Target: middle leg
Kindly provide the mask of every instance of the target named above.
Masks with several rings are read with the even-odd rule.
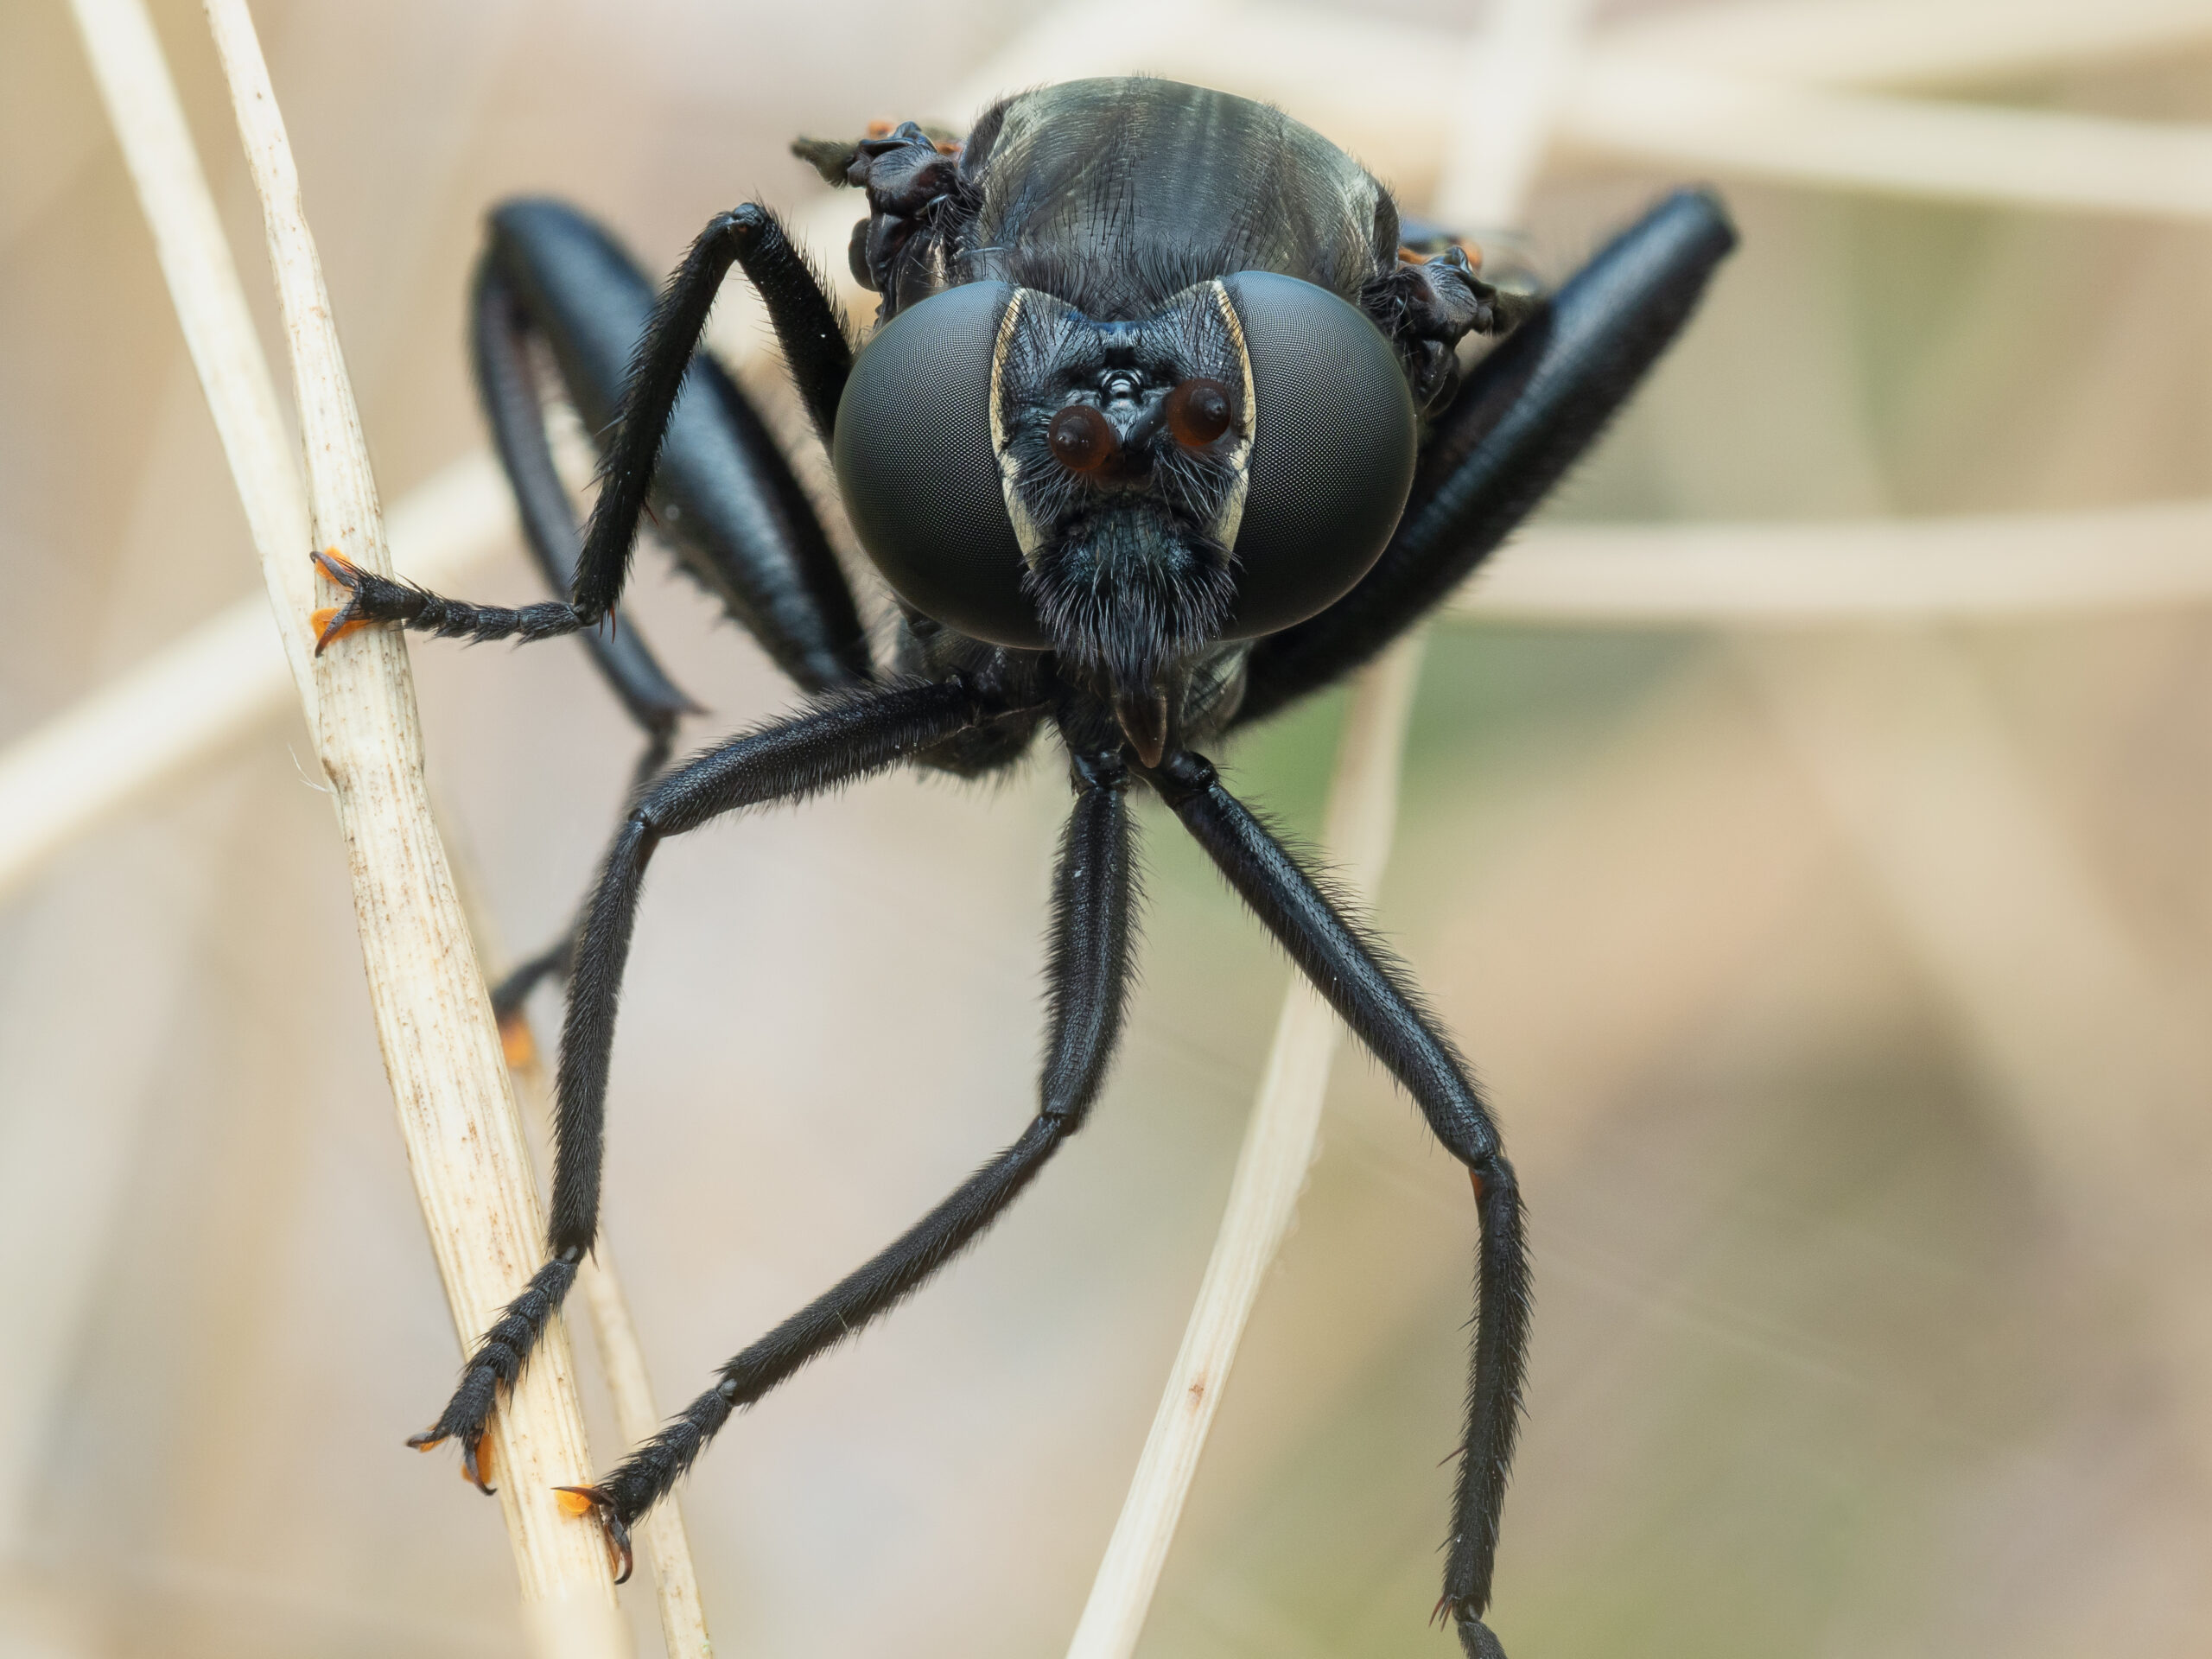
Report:
[[[461,1442],[465,1468],[482,1485],[476,1453],[499,1385],[512,1382],[574,1281],[578,1267],[595,1239],[603,1146],[604,1109],[620,990],[646,867],[658,842],[749,805],[796,800],[881,771],[975,723],[985,712],[974,693],[957,680],[835,694],[799,715],[740,736],[671,772],[646,791],[621,827],[587,908],[571,978],[556,1091],[556,1142],[546,1262],[505,1310],[470,1356],[459,1386],[435,1425],[408,1442],[423,1448],[454,1437]]]
[[[527,1052],[527,1026],[519,1022],[524,1004],[537,986],[550,976],[565,982],[573,966],[585,918],[585,907],[581,906],[561,936],[550,946],[510,968],[491,992],[493,1010],[510,1053],[519,1040]],[[673,746],[674,730],[653,730],[633,769],[623,804],[626,811],[640,803],[668,760]]]
[[[1037,1116],[1026,1131],[885,1250],[726,1363],[715,1384],[594,1487],[570,1488],[578,1512],[594,1509],[621,1559],[620,1579],[629,1575],[632,1527],[671,1489],[734,1411],[756,1402],[804,1364],[894,1306],[979,1236],[1028,1185],[1062,1142],[1081,1126],[1103,1082],[1119,1033],[1128,993],[1135,876],[1126,796],[1129,775],[1118,754],[1077,756],[1073,766],[1077,798],[1062,842],[1055,880],[1048,978],[1048,1035]]]

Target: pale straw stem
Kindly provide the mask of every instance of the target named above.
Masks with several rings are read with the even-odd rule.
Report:
[[[314,683],[292,679],[283,634],[270,629],[271,599],[264,593],[241,599],[142,659],[116,679],[0,751],[0,901],[25,883],[53,857],[109,820],[187,780],[298,704],[296,687]],[[512,496],[491,457],[479,453],[453,465],[403,499],[388,517],[389,538],[397,569],[411,580],[441,588],[512,541],[515,531]],[[78,0],[80,12],[138,10],[139,0]],[[305,509],[294,487],[299,520],[297,536],[270,545],[306,547]],[[296,466],[288,442],[281,449],[284,467]]]
[[[2092,63],[2159,54],[2212,41],[2212,8],[2199,0],[1718,0],[1717,3],[1674,7],[1635,16],[1599,33],[1592,46],[1603,53],[1727,73],[1837,86],[1961,85],[2075,70]]]
[[[1821,88],[1616,58],[1586,67],[1560,119],[1560,139],[1581,148],[1715,175],[1834,189],[1974,201],[2039,209],[2197,220],[2212,218],[2212,125],[2132,121],[2050,111],[2012,109]]]
[[[347,849],[372,1012],[431,1243],[461,1339],[473,1342],[536,1267],[543,1235],[532,1169],[480,974],[423,784],[420,736],[404,642],[393,630],[368,630],[315,660],[315,732]],[[315,248],[302,213],[296,173],[251,18],[241,0],[210,0],[207,9],[264,219],[302,432],[311,540],[382,575],[391,570],[375,489]],[[533,1643],[538,1653],[618,1655],[628,1650],[627,1630],[614,1607],[609,1560],[595,1526],[563,1515],[551,1488],[592,1476],[564,1332],[556,1321],[492,1426],[493,1459]],[[309,626],[286,565],[307,552],[287,514],[298,490],[293,464],[279,454],[232,450],[233,464],[290,649]],[[251,399],[251,355],[238,350],[200,359],[220,425],[236,404]],[[207,301],[189,288],[177,293],[181,308]]]
[[[1529,530],[1491,557],[1452,600],[1448,615],[1471,620],[1557,626],[1772,627],[1934,620],[1987,622],[2202,604],[2212,600],[2212,500],[2181,500],[2085,511],[1961,515],[1915,519],[1813,522],[1555,525]]]
[[[579,1274],[578,1287],[586,1300],[619,1428],[626,1442],[634,1446],[652,1439],[663,1426],[627,1301],[605,1239],[601,1241]],[[679,1496],[672,1492],[653,1505],[635,1529],[652,1573],[664,1648],[670,1659],[710,1659],[713,1652]]]

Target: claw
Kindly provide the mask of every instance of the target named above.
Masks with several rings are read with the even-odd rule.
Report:
[[[497,1490],[487,1483],[493,1470],[488,1433],[480,1434],[472,1441],[464,1440],[461,1470],[464,1477],[486,1495],[494,1495]],[[405,1444],[412,1449],[427,1452],[443,1443],[449,1437],[435,1427],[408,1438]]]
[[[474,1440],[464,1441],[462,1464],[463,1474],[485,1495],[494,1495],[496,1489],[488,1484],[493,1467],[489,1436],[486,1433],[478,1435]]]
[[[316,609],[310,613],[310,624],[317,637],[316,649],[318,653],[326,646],[367,626],[365,620],[358,618],[339,620],[346,607],[327,607]]]
[[[593,1486],[559,1486],[553,1489],[561,1495],[557,1501],[565,1514],[577,1517],[596,1511],[607,1545],[614,1552],[618,1564],[614,1581],[619,1586],[630,1579],[633,1565],[632,1542],[629,1527],[618,1512],[611,1495],[603,1488]]]
[[[369,625],[368,619],[353,614],[361,572],[334,547],[311,554],[311,560],[329,580],[348,591],[348,598],[342,606],[320,608],[312,613],[310,620],[317,633],[315,651],[318,655],[330,645]]]

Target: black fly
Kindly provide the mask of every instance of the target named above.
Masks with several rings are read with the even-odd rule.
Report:
[[[726,1363],[715,1386],[594,1487],[576,1490],[627,1561],[629,1531],[735,1412],[897,1302],[978,1236],[1081,1125],[1107,1073],[1130,978],[1133,785],[1159,794],[1263,924],[1405,1088],[1472,1180],[1479,1226],[1472,1376],[1441,1601],[1470,1656],[1500,1652],[1484,1624],[1522,1382],[1530,1305],[1519,1193],[1469,1069],[1390,959],[1221,782],[1201,749],[1362,665],[1451,592],[1571,466],[1680,329],[1734,235],[1717,200],[1693,191],[1664,199],[1547,302],[1526,302],[1485,284],[1465,250],[1405,251],[1393,197],[1342,150],[1268,106],[1164,80],[1103,79],[1027,92],[994,106],[957,144],[909,124],[850,143],[801,142],[797,153],[868,198],[849,251],[855,276],[881,297],[878,325],[855,358],[838,310],[769,210],[748,204],[713,221],[659,295],[601,230],[569,207],[524,200],[496,209],[474,298],[477,377],[534,551],[566,601],[498,610],[444,599],[318,557],[348,594],[322,639],[380,620],[474,640],[585,633],[602,670],[650,739],[636,796],[574,933],[499,988],[503,1014],[548,973],[568,974],[548,1261],[484,1338],[424,1445],[457,1437],[472,1476],[499,1384],[512,1382],[594,1243],[614,1009],[646,863],[658,842],[739,808],[791,800],[903,763],[976,777],[1014,764],[1047,728],[1066,751],[1075,798],[1052,893],[1047,1053],[1032,1126],[882,1253]],[[649,502],[679,556],[813,701],[661,774],[684,700],[630,626],[607,630]],[[760,292],[863,547],[899,603],[890,662],[873,661],[850,590],[791,468],[730,377],[697,348],[710,303],[732,262]],[[599,495],[582,537],[550,461],[531,335],[549,345],[567,394],[605,446]],[[1462,377],[1459,346],[1471,333],[1505,335]]]

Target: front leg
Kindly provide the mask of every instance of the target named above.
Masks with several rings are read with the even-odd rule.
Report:
[[[479,1457],[485,1426],[501,1385],[511,1384],[569,1290],[595,1237],[603,1148],[604,1110],[617,1004],[645,868],[659,842],[746,806],[796,800],[879,772],[976,723],[983,710],[957,680],[831,695],[806,712],[731,740],[665,777],[645,792],[619,832],[585,914],[574,962],[556,1092],[556,1142],[546,1262],[481,1340],[464,1368],[462,1379],[436,1423],[407,1442],[421,1450],[457,1438],[470,1478],[488,1491]]]
[[[318,613],[319,650],[359,626],[396,621],[416,630],[478,640],[550,638],[595,626],[613,611],[626,581],[632,551],[671,416],[717,292],[732,263],[740,264],[763,298],[803,398],[826,441],[852,358],[838,313],[772,213],[755,203],[718,216],[696,239],[655,306],[623,394],[616,439],[606,456],[569,601],[509,609],[467,605],[371,575],[327,555],[314,556],[326,575],[348,591],[345,604]]]
[[[1426,1014],[1387,956],[1344,916],[1260,822],[1225,789],[1205,758],[1185,751],[1146,775],[1236,891],[1349,1027],[1412,1096],[1437,1137],[1471,1174],[1478,1218],[1476,1318],[1466,1420],[1439,1614],[1452,1617],[1468,1659],[1504,1659],[1501,1648],[1480,1617],[1491,1601],[1500,1515],[1519,1420],[1530,1313],[1530,1286],[1521,1203],[1514,1172],[1503,1154],[1497,1130],[1460,1054]]]

